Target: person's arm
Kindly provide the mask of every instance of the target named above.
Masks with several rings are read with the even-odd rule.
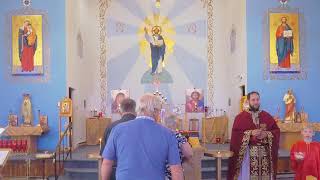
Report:
[[[181,150],[183,157],[182,161],[183,160],[187,160],[187,161],[191,160],[191,159],[193,155],[193,150],[191,146],[188,142],[187,138],[179,132],[176,132],[176,138],[178,142],[180,150]]]
[[[146,38],[147,42],[153,44],[151,45],[155,45],[155,43],[153,39],[150,35],[146,33],[145,36],[145,40]]]
[[[193,156],[193,152],[192,148],[189,143],[185,143],[181,145],[181,150],[184,157],[187,161],[190,161],[191,160]]]
[[[116,138],[117,130],[115,127],[111,133],[106,143],[106,145],[103,151],[102,156],[103,160],[101,168],[101,174],[102,180],[109,180],[112,170],[112,166],[114,162],[117,159],[116,154]]]
[[[172,176],[172,180],[183,180],[183,175],[181,163],[180,155],[179,155],[178,142],[176,138],[175,134],[171,133],[168,140],[169,142],[168,163],[169,166],[171,171]]]
[[[295,152],[297,152],[297,143],[293,145],[292,146],[290,152],[290,161],[291,169],[296,172],[298,168],[298,163],[300,163],[296,160],[295,156]]]
[[[182,180],[184,179],[183,174],[182,168],[181,165],[170,165],[171,174],[172,180]]]
[[[100,151],[100,155],[102,155],[105,147],[107,143],[107,141],[110,135],[112,129],[111,125],[112,126],[111,124],[109,127],[105,129],[104,136],[102,138],[101,147]]]
[[[111,174],[112,174],[112,170],[114,162],[114,161],[106,159],[103,159],[103,161],[101,167],[101,176],[102,180],[110,180]]]
[[[145,37],[146,41],[152,44],[153,45],[155,45],[155,42],[153,38],[151,37],[153,36],[150,36],[147,30],[147,28],[144,28],[145,33]]]

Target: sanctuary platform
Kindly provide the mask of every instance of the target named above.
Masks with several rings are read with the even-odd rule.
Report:
[[[64,164],[64,173],[59,178],[59,180],[98,180],[98,160],[91,159],[87,156],[90,154],[98,154],[99,150],[99,145],[92,146],[84,145],[79,147],[74,151],[72,155],[72,159],[68,159]],[[294,176],[289,167],[289,151],[280,148],[279,153],[278,171],[277,180],[293,180]],[[201,180],[215,180],[216,174],[216,160],[215,158],[203,156],[201,159]],[[32,170],[32,171],[37,177],[31,177],[28,179],[41,179],[42,168],[41,161],[38,161]],[[205,147],[209,150],[229,150],[229,144],[223,144],[219,145],[215,144],[206,144]],[[228,170],[228,159],[222,159],[222,179],[225,180]],[[23,157],[17,157],[11,156],[8,161],[12,163],[12,162],[17,161],[23,162],[27,159],[20,159]],[[26,179],[26,177],[19,176],[21,177],[5,177],[4,180],[19,180]],[[50,171],[50,165],[51,163],[48,159],[46,162],[46,173],[52,174],[52,171]],[[48,179],[52,180],[55,178],[51,175]],[[21,171],[20,174],[24,174]]]

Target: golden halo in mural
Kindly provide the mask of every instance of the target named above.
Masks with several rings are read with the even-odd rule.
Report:
[[[157,26],[153,26],[152,29],[152,34],[155,35],[161,35],[161,32],[162,30],[160,26],[156,25]]]
[[[176,33],[175,28],[171,21],[170,21],[168,17],[163,16],[155,14],[150,14],[152,15],[147,16],[141,24],[137,32],[139,39],[139,44],[140,54],[146,61],[149,67],[152,67],[151,53],[150,48],[150,43],[146,40],[145,35],[145,27],[150,33],[150,35],[161,35],[164,40],[166,47],[166,51],[164,61],[162,61],[163,65],[164,66],[165,66],[170,57],[173,53],[175,44],[175,37]]]

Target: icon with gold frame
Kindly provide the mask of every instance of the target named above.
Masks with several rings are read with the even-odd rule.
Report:
[[[8,125],[10,126],[17,127],[18,125],[18,116],[16,115],[10,114],[8,118],[9,120],[8,124],[9,123]]]
[[[304,29],[305,25],[304,16],[298,9],[285,7],[287,8],[273,8],[268,10],[265,17],[263,22],[265,27],[264,34],[265,54],[264,75],[264,79],[277,80],[292,80],[305,79],[307,78],[306,59],[304,54],[305,50],[304,43],[305,45],[305,34]]]
[[[48,127],[48,116],[44,115],[40,115],[39,118],[39,120],[40,118],[39,123],[42,128],[44,128]]]
[[[62,117],[71,117],[72,115],[72,100],[69,98],[65,98],[61,101],[60,102],[59,111],[59,115]]]
[[[41,14],[35,14],[31,15],[16,15],[12,16],[12,75],[22,75],[35,74],[39,75],[43,74],[44,69],[43,66],[43,50],[42,43],[43,45],[42,30],[43,27],[42,22],[42,18],[43,18]]]

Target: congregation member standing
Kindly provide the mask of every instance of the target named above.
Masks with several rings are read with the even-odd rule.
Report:
[[[133,120],[136,118],[136,103],[134,100],[127,98],[125,99],[123,99],[120,104],[120,115],[122,116],[121,119],[114,122],[107,127],[104,133],[104,135],[102,141],[100,152],[100,155],[102,155],[104,148],[112,130],[115,127],[119,124]],[[116,161],[111,175],[110,180],[116,180],[115,175]]]
[[[157,97],[151,94],[147,94],[142,96],[139,102],[138,116],[135,120],[120,124],[113,129],[109,137],[105,148],[102,155],[103,159],[101,170],[102,178],[104,180],[109,180],[112,171],[112,167],[115,161],[117,162],[116,179],[119,180],[165,180],[165,173],[166,163],[168,163],[170,168],[173,180],[183,180],[183,175],[177,141],[173,132],[167,128],[162,126],[156,122],[160,118],[161,104],[161,100]]]

